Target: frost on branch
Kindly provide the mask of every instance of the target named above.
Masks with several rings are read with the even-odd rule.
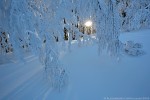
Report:
[[[121,44],[118,38],[119,36],[119,24],[118,22],[120,18],[119,17],[117,10],[117,6],[113,0],[107,0],[102,1],[98,0],[97,2],[98,6],[97,14],[97,29],[98,33],[97,34],[99,49],[99,50],[101,53],[104,49],[107,50],[108,53],[113,56],[117,56],[117,58],[120,54],[119,55]],[[98,16],[98,14],[99,14],[101,15]],[[103,20],[100,20],[101,19]]]
[[[65,71],[61,65],[60,67],[60,63],[58,57],[58,52],[53,34],[57,31],[61,31],[60,25],[51,22],[57,22],[62,21],[60,17],[55,15],[59,6],[61,2],[61,0],[54,1],[52,0],[1,0],[0,2],[0,8],[1,6],[0,13],[0,19],[2,20],[0,23],[0,31],[2,32],[0,35],[0,41],[2,41],[2,44],[5,45],[5,49],[10,47],[11,45],[11,53],[13,53],[17,58],[22,60],[23,62],[26,53],[29,53],[33,55],[38,56],[41,62],[44,66],[44,71],[48,78],[46,79],[50,80],[50,84],[53,84],[54,87],[58,87],[60,88],[66,85],[65,82],[67,82],[67,75]],[[7,38],[9,34],[8,44],[6,45],[3,38],[5,37],[1,35],[8,35],[6,36]],[[9,43],[11,44],[9,47]],[[52,26],[55,25],[57,26]]]
[[[96,16],[97,22],[97,34],[99,51],[100,53],[104,50],[107,50],[107,53],[112,56],[119,57],[123,54],[121,53],[132,56],[137,56],[142,55],[145,53],[139,48],[141,48],[141,44],[127,41],[126,43],[122,43],[119,39],[119,33],[120,33],[122,28],[124,28],[124,26],[121,22],[127,17],[127,13],[131,13],[133,11],[134,13],[136,6],[134,9],[134,7],[127,12],[125,10],[121,10],[121,17],[120,14],[120,9],[123,9],[121,5],[124,3],[126,4],[122,6],[124,7],[125,5],[128,9],[128,11],[130,7],[127,6],[131,5],[138,1],[134,1],[134,0],[132,2],[111,0],[97,0],[97,13],[96,11],[97,17]],[[140,13],[139,11],[138,16],[132,16],[134,20],[135,19],[137,20],[135,21],[133,20],[126,25],[132,25],[132,23],[136,24],[132,26],[132,30],[135,29],[139,29],[143,24],[135,23],[137,22],[141,22],[139,21],[143,19],[143,17],[147,20],[150,20],[150,19],[146,17],[149,14],[143,15],[143,12],[148,11],[144,9],[139,9],[143,11],[141,12]],[[130,26],[128,27],[126,27],[125,30],[131,28]],[[144,25],[148,27],[148,21],[145,22],[145,23],[147,22],[147,25]],[[138,4],[142,2],[143,1],[139,1]],[[149,2],[147,1],[146,1],[145,4]],[[141,16],[142,14],[143,16]],[[139,28],[138,26],[139,24]],[[131,46],[132,45],[134,46]]]

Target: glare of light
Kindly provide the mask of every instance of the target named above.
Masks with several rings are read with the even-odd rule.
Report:
[[[88,20],[89,21],[86,21],[84,25],[87,27],[91,27],[92,25],[92,21]]]

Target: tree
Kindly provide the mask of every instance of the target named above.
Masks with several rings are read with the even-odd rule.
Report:
[[[0,11],[0,16],[1,20],[3,20],[0,24],[0,26],[3,30],[9,34],[10,43],[12,44],[13,52],[14,55],[23,60],[24,56],[25,48],[24,50],[23,45],[27,45],[28,52],[30,52],[35,55],[39,57],[40,61],[44,64],[44,68],[48,79],[49,79],[51,84],[57,84],[52,86],[57,87],[61,84],[66,82],[65,77],[67,77],[65,72],[63,68],[61,68],[58,58],[58,52],[53,33],[57,30],[61,31],[60,26],[58,23],[60,21],[60,17],[55,15],[56,12],[57,14],[57,10],[61,2],[61,0],[54,1],[52,0],[43,0],[45,1],[37,0],[1,0],[0,3],[1,8]],[[56,25],[58,26],[53,27],[51,26]]]

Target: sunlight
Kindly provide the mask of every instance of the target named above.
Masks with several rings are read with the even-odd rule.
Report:
[[[86,21],[84,25],[87,27],[91,27],[92,26],[92,22],[93,21],[90,20]]]

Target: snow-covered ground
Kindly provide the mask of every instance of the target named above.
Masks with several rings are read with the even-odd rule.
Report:
[[[52,90],[50,86],[45,77],[43,67],[35,56],[27,56],[26,61],[24,63],[17,61],[14,63],[12,63],[16,60],[12,60],[12,57],[6,58],[11,60],[6,62],[5,60],[1,60],[0,71],[0,99],[5,100],[103,100],[108,98],[106,97],[116,97],[129,98],[150,97],[150,77],[149,79],[150,73],[150,45],[149,47],[150,39],[149,41],[150,35],[150,29],[121,34],[120,39],[123,42],[130,40],[134,41],[136,43],[141,43],[143,46],[142,50],[144,50],[145,54],[141,56],[137,57],[132,57],[125,55],[120,58],[122,59],[118,61],[112,57],[111,57],[105,53],[98,55],[98,49],[96,44],[87,46],[80,47],[74,42],[71,52],[66,53],[66,54],[61,56],[61,61],[68,74],[69,78],[69,85],[60,91],[56,90]]]

